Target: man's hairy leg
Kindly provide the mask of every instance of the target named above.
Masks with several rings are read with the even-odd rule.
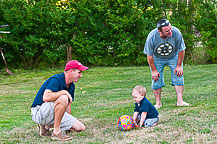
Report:
[[[175,85],[175,88],[177,96],[177,106],[187,106],[192,105],[183,101],[183,96],[184,86],[181,86]]]
[[[159,108],[162,107],[161,98],[161,94],[162,88],[158,88],[160,89],[153,89],[153,92],[156,100],[156,104],[155,105],[154,104],[155,108]]]
[[[68,105],[68,97],[65,95],[63,95],[59,97],[54,103],[55,107],[55,111],[54,124],[54,129],[53,133],[56,134],[60,133],[61,132],[60,127],[61,121],[64,114]]]

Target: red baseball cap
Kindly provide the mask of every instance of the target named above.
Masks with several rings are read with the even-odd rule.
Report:
[[[72,60],[70,61],[66,64],[64,72],[65,71],[67,71],[71,69],[77,69],[81,71],[84,71],[88,69],[88,67],[82,65],[79,61],[76,60]]]

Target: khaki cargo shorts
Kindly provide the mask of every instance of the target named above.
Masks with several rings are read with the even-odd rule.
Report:
[[[44,125],[53,125],[54,123],[54,103],[52,102],[46,102],[41,105],[42,106],[38,105],[35,107],[31,108],[31,116],[33,121],[39,124]],[[66,112],[65,112],[61,121],[60,129],[63,131],[68,130],[74,125],[77,120],[77,119],[70,114]]]

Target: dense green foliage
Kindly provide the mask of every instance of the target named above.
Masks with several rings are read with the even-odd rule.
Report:
[[[187,48],[186,63],[217,63],[216,36],[216,12],[214,0],[192,0],[188,1],[168,0],[154,0],[150,1],[136,0],[59,0],[26,0],[2,0],[0,3],[0,25],[5,24],[9,24],[9,28],[1,28],[1,30],[10,30],[11,34],[3,34],[4,38],[0,40],[0,43],[9,64],[13,64],[14,67],[32,67],[57,65],[63,63],[67,60],[67,47],[71,47],[72,59],[76,59],[84,63],[97,66],[130,65],[142,65],[147,64],[146,56],[143,53],[143,49],[147,35],[152,29],[156,27],[156,24],[159,19],[166,18],[170,20],[172,24],[179,28],[183,35]]]

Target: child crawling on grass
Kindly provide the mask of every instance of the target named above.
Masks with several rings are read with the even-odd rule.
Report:
[[[141,126],[147,127],[151,127],[156,125],[159,120],[158,114],[159,116],[159,114],[155,107],[153,106],[145,96],[146,96],[146,88],[142,86],[136,86],[132,91],[132,95],[134,99],[135,103],[135,107],[133,117],[134,122],[137,128],[138,127],[143,127]]]

